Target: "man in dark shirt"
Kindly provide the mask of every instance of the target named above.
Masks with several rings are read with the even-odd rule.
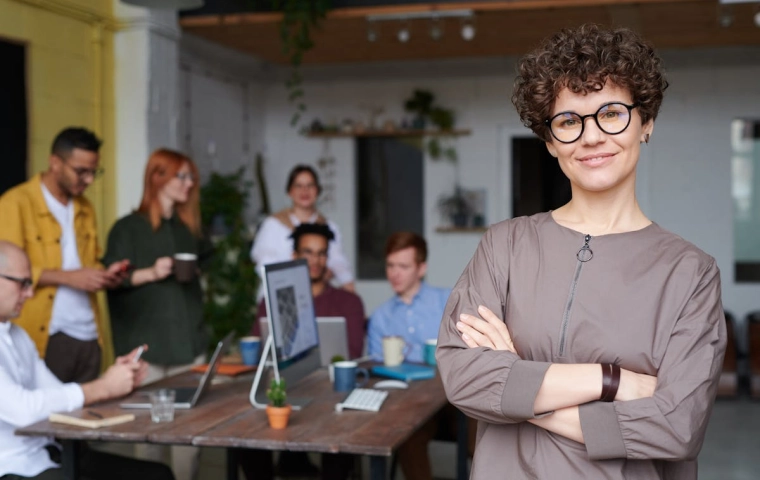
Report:
[[[362,355],[364,344],[366,322],[362,300],[355,294],[345,290],[332,287],[328,279],[327,256],[329,241],[334,240],[334,235],[327,225],[319,224],[302,223],[294,229],[292,234],[294,250],[293,255],[295,259],[306,259],[308,263],[316,317],[345,317],[346,321],[350,358],[356,358]],[[267,313],[264,301],[259,304],[257,318],[266,317]],[[259,328],[259,322],[254,322],[252,334],[258,336]]]
[[[364,348],[365,328],[366,322],[362,300],[355,293],[332,287],[329,282],[329,271],[327,267],[328,244],[335,236],[326,224],[302,223],[296,227],[291,235],[294,251],[292,256],[296,259],[307,259],[316,316],[344,317],[346,321],[350,358],[360,357]],[[271,451],[250,450],[239,452],[239,462],[247,479],[273,479]],[[344,454],[324,454],[322,458],[322,469],[321,478],[325,480],[339,480],[347,478],[354,464],[353,456]],[[281,452],[278,464],[278,475],[283,476],[316,473],[316,468],[309,461],[307,456],[300,452]],[[268,316],[263,300],[258,307],[257,319]],[[259,335],[259,322],[255,320],[252,330],[252,335]]]

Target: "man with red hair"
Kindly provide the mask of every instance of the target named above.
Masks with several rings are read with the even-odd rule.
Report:
[[[97,236],[95,211],[83,194],[89,186],[104,171],[99,166],[99,149],[101,142],[93,133],[83,128],[67,128],[58,134],[52,146],[48,170],[13,188],[0,197],[0,216],[3,220],[0,240],[6,240],[24,249],[31,262],[34,293],[16,322],[27,331],[50,370],[63,382],[89,382],[100,374],[102,322],[96,298],[97,291],[117,285],[123,278],[126,262],[116,261],[106,269],[99,263],[100,251]]]

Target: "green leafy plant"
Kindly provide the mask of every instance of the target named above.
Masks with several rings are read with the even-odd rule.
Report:
[[[314,43],[312,39],[312,29],[318,28],[331,7],[331,0],[272,0],[272,4],[275,9],[282,12],[283,16],[279,29],[283,52],[287,56],[292,68],[290,76],[286,82],[288,101],[295,106],[296,110],[291,118],[291,125],[295,127],[306,110],[305,97],[303,86],[303,78],[300,68],[305,53],[314,47]]]
[[[435,98],[435,95],[431,92],[427,90],[415,89],[411,97],[404,102],[404,107],[407,112],[414,113],[419,117],[425,118],[430,115]]]
[[[271,381],[270,386],[266,391],[266,395],[270,402],[273,407],[284,407],[286,404],[286,399],[287,395],[286,390],[285,379],[281,378],[278,382],[274,377]]]
[[[334,363],[342,361],[346,360],[345,359],[342,355],[333,355],[335,356],[331,357],[330,363]]]
[[[244,180],[244,167],[232,174],[224,175],[213,173],[208,181],[201,187],[201,214],[204,227],[214,245],[214,254],[205,269],[202,278],[204,289],[204,321],[210,326],[212,334],[209,349],[213,348],[226,334],[233,330],[240,336],[247,335],[249,331],[256,312],[256,293],[258,281],[254,265],[249,256],[252,241],[249,237],[244,217],[250,183]]]
[[[425,122],[428,120],[443,133],[426,141],[427,151],[432,160],[446,159],[451,162],[458,162],[458,153],[453,144],[454,135],[446,135],[446,132],[454,129],[456,117],[453,110],[435,104],[435,96],[431,91],[420,89],[415,89],[411,97],[404,102],[404,107],[407,112],[414,113],[416,116],[413,122],[416,128],[424,129]]]

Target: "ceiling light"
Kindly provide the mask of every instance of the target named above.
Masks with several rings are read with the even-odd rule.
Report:
[[[725,28],[730,27],[733,23],[734,18],[730,7],[722,7],[719,12],[718,17],[718,22],[721,27]]]
[[[408,25],[404,25],[398,30],[397,35],[397,37],[399,41],[399,42],[404,43],[408,42],[411,37],[410,32],[409,26]]]
[[[370,42],[376,42],[378,38],[378,35],[374,25],[374,22],[368,22],[367,39]]]
[[[443,22],[436,16],[431,20],[430,33],[431,38],[436,41],[440,39],[443,35]]]
[[[760,27],[760,10],[758,10],[754,16],[754,22],[757,27]]]
[[[472,41],[476,35],[476,30],[474,25],[474,21],[472,17],[463,20],[462,24],[461,33],[462,38],[466,41]]]
[[[203,0],[122,0],[123,3],[132,5],[154,9],[187,10],[202,7],[204,3]]]

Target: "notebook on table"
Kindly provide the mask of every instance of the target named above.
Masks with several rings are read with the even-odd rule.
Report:
[[[408,382],[415,380],[431,379],[435,377],[435,367],[417,364],[403,363],[401,365],[390,367],[383,365],[379,365],[371,367],[371,373],[375,375],[390,378],[401,380]]]

